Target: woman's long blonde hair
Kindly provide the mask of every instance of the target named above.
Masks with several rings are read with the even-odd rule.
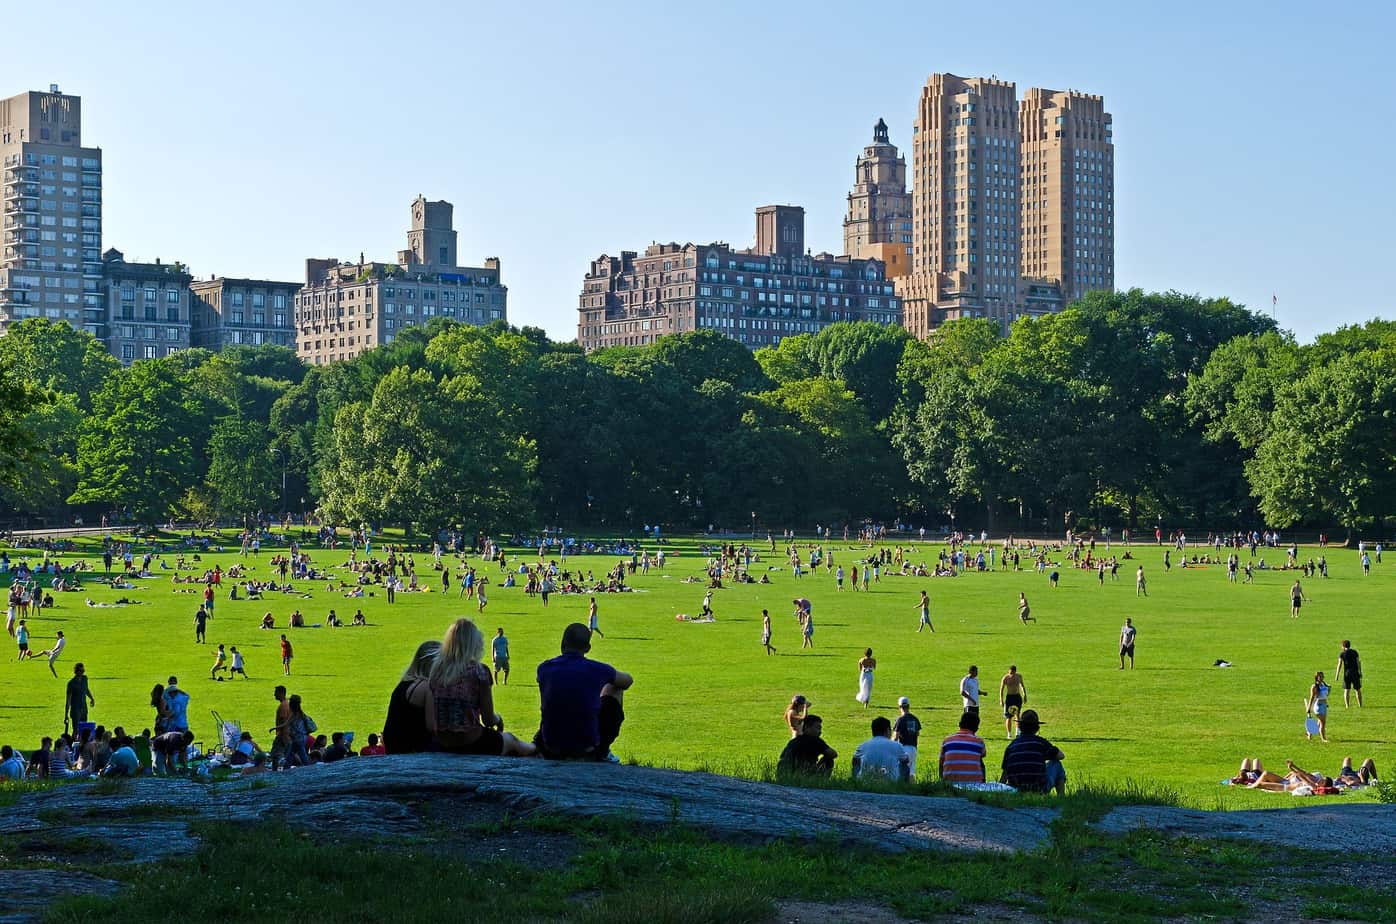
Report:
[[[472,667],[480,662],[483,656],[485,644],[483,633],[473,621],[467,618],[458,618],[448,628],[442,640],[439,651],[430,669],[428,680],[433,688],[445,688],[461,682],[468,676]]]
[[[440,643],[434,640],[429,640],[421,643],[418,647],[412,660],[402,675],[401,680],[408,682],[427,679],[433,664],[441,647]]]

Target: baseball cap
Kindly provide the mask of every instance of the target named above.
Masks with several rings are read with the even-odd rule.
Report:
[[[178,682],[176,676],[170,676],[168,680],[168,686],[176,686]]]
[[[898,704],[900,706],[909,706],[910,702],[909,698],[905,696],[899,697]]]

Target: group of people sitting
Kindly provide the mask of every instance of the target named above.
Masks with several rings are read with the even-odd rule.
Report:
[[[1344,758],[1338,774],[1332,777],[1304,770],[1289,760],[1285,760],[1286,772],[1281,774],[1266,770],[1260,758],[1247,758],[1242,761],[1237,775],[1225,782],[1230,784],[1272,792],[1285,792],[1295,795],[1335,795],[1350,790],[1361,788],[1379,782],[1374,760],[1367,757],[1356,770],[1350,756]]]
[[[288,627],[293,628],[306,628],[305,615],[297,608],[288,618]],[[325,621],[324,625],[330,627],[342,627],[347,624],[339,617],[334,609],[330,609]],[[263,630],[271,630],[276,628],[275,616],[270,612],[266,612],[261,619],[258,627]],[[361,608],[358,608],[347,625],[356,626],[368,626],[366,617]],[[319,623],[311,626],[318,627]]]
[[[169,775],[186,765],[188,750],[195,737],[186,730],[173,730],[154,735],[146,728],[137,736],[129,736],[120,725],[109,731],[102,726],[87,727],[85,722],[76,734],[66,732],[56,738],[43,737],[39,747],[26,756],[9,745],[0,748],[0,780],[73,780],[94,777],[136,777],[149,768],[157,775]]]
[[[485,636],[472,619],[455,619],[440,642],[422,642],[390,698],[383,740],[389,754],[430,751],[497,756],[537,756],[551,759],[619,762],[610,751],[624,721],[623,694],[633,683],[633,677],[609,665],[586,657],[591,648],[591,631],[580,623],[569,624],[563,632],[560,655],[540,664],[537,669],[541,711],[539,730],[527,741],[506,731],[504,720],[495,709],[492,692],[494,677],[484,662]],[[508,672],[508,659],[495,654],[495,669]]]
[[[905,781],[915,780],[921,722],[911,711],[908,697],[899,698],[900,714],[895,723],[883,716],[871,721],[871,737],[856,747],[850,763],[853,777]],[[1018,718],[1018,735],[1005,747],[999,782],[1018,791],[1065,794],[1064,753],[1038,734],[1041,724],[1036,710],[1025,710]],[[809,712],[809,703],[803,695],[794,697],[784,716],[792,736],[778,759],[777,772],[782,775],[795,774],[831,775],[839,754],[822,739],[822,718]],[[977,711],[967,711],[961,716],[957,731],[941,741],[937,770],[939,779],[958,786],[982,786],[987,780],[985,761],[987,747],[977,733],[981,721]]]

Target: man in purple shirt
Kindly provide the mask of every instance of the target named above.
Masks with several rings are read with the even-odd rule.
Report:
[[[633,677],[607,664],[587,659],[585,655],[590,651],[590,630],[579,622],[566,626],[561,643],[561,655],[539,664],[537,674],[541,705],[541,724],[534,741],[541,756],[551,759],[601,760],[618,761],[609,749],[619,734],[624,715],[622,706],[623,692],[633,684]]]

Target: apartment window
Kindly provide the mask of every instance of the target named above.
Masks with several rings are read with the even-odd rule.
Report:
[[[264,307],[264,295],[261,293],[252,293],[251,298],[252,308],[259,308]]]
[[[131,344],[123,344],[121,348],[121,356],[124,361],[133,361],[136,355],[135,346]]]
[[[175,306],[167,307],[167,321],[174,322],[178,322],[180,319],[180,315],[179,308]]]
[[[275,313],[273,316],[273,324],[277,327],[282,327],[286,326],[286,315],[283,313]]]
[[[241,311],[230,311],[230,322],[236,324],[242,324],[244,321],[244,313]]]
[[[243,304],[243,293],[239,291],[235,291],[231,293],[231,299],[230,304],[235,307],[241,307]]]
[[[272,307],[276,309],[284,309],[286,306],[286,296],[283,294],[275,294],[272,298]]]

